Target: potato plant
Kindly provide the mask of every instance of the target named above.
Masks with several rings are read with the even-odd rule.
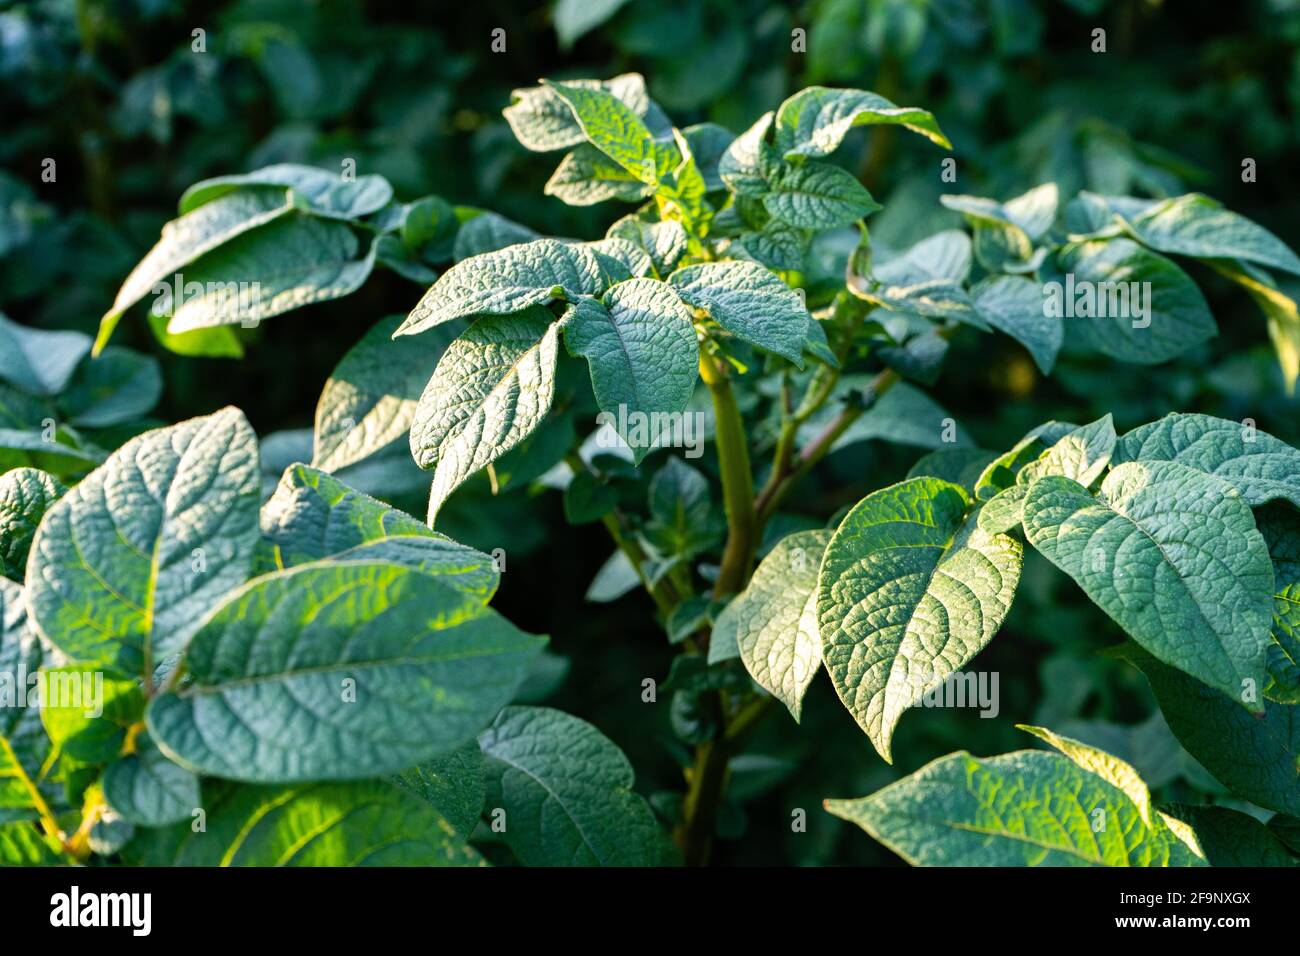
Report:
[[[632,208],[599,239],[542,236],[499,213],[429,196],[402,203],[384,178],[284,164],[195,183],[102,319],[97,341],[4,324],[0,499],[4,673],[41,675],[35,706],[0,708],[0,858],[6,862],[183,865],[705,865],[750,739],[763,722],[800,721],[810,684],[824,679],[885,763],[904,712],[990,689],[970,666],[999,633],[1018,592],[1027,549],[1042,556],[1129,637],[1105,661],[1144,674],[1176,739],[1224,790],[1266,818],[1223,805],[1161,805],[1129,761],[1013,712],[1025,747],[992,757],[956,750],[865,796],[825,792],[824,812],[851,822],[910,864],[1181,866],[1295,863],[1300,672],[1300,451],[1246,422],[1177,410],[1119,435],[1109,414],[1090,422],[1041,421],[1010,449],[979,450],[943,407],[943,368],[954,337],[1008,335],[1049,375],[1064,350],[1103,356],[1119,377],[1205,346],[1217,325],[1187,262],[1219,272],[1259,303],[1288,388],[1300,373],[1300,318],[1275,276],[1300,274],[1300,259],[1275,235],[1201,193],[1158,199],[1061,192],[1052,181],[1008,199],[950,194],[942,202],[965,221],[901,249],[872,241],[867,222],[881,205],[833,156],[854,127],[897,126],[940,163],[951,144],[933,114],[861,89],[803,88],[737,135],[712,122],[677,128],[634,73],[603,80],[549,80],[515,92],[503,115],[523,148],[561,156],[545,192],[573,206],[618,201]],[[603,524],[613,551],[592,592],[646,591],[674,659],[668,675],[610,674],[648,707],[670,707],[681,787],[648,801],[625,754],[593,723],[529,700],[527,685],[544,679],[547,637],[525,633],[490,606],[510,555],[473,549],[441,531],[443,514],[482,472],[495,490],[529,485],[556,491],[571,525]],[[379,268],[426,287],[407,314],[375,317],[323,387],[310,440],[272,451],[235,407],[164,427],[142,419],[158,399],[157,369],[111,342],[120,322],[143,318],[164,347],[184,355],[238,355],[259,322],[358,291]],[[829,453],[874,438],[932,448],[894,485],[858,476],[850,507],[809,520],[789,507]],[[397,486],[428,488],[427,512],[415,517],[382,500]],[[95,687],[96,710],[71,692]]]

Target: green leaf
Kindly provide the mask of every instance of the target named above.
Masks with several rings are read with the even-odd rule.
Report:
[[[649,253],[641,246],[625,238],[614,236],[590,242],[583,244],[599,256],[611,257],[627,271],[626,278],[639,277],[654,277],[657,272],[655,264]]]
[[[903,252],[875,266],[872,275],[858,274],[851,259],[847,285],[853,294],[883,308],[939,319],[952,319],[983,329],[988,327],[962,284],[970,270],[972,245],[964,232],[948,230],[922,240]]]
[[[348,486],[320,470],[300,464],[288,467],[261,513],[261,529],[266,540],[274,547],[277,564],[281,569],[321,560],[387,562],[436,576],[441,583],[485,605],[496,591],[501,576],[489,556],[433,531],[422,522]]]
[[[562,48],[568,50],[577,39],[609,20],[620,8],[626,4],[628,0],[557,0],[553,15],[555,30]]]
[[[29,821],[23,820],[15,822],[0,823],[0,866],[52,866],[61,864],[62,858],[43,840],[39,831]]]
[[[799,368],[803,367],[802,351],[811,318],[800,296],[771,271],[755,263],[745,262],[700,263],[680,269],[669,277],[670,284],[687,304],[705,312],[727,331],[745,341],[788,359]]]
[[[24,574],[31,542],[37,528],[48,509],[67,491],[66,487],[54,477],[42,471],[25,467],[11,470],[0,476],[0,574],[21,582]]]
[[[202,181],[188,188],[180,199],[179,212],[185,214],[233,193],[237,195],[248,195],[255,192],[247,187],[278,187],[291,189],[295,207],[309,211],[314,215],[337,219],[354,220],[378,211],[392,199],[393,189],[383,176],[369,174],[349,180],[342,175],[313,167],[294,164],[276,164],[245,174],[223,176]]]
[[[1028,350],[1038,368],[1046,375],[1051,372],[1064,338],[1064,323],[1062,317],[1045,314],[1042,286],[1026,278],[1015,276],[992,276],[978,283],[971,291],[974,307],[988,325],[1014,338]]]
[[[1076,430],[1079,426],[1066,422],[1049,421],[1028,432],[1012,449],[990,462],[981,473],[974,486],[976,497],[985,501],[1001,491],[1020,483],[1019,475],[1023,468],[1040,457],[1064,436]]]
[[[1222,806],[1194,806],[1176,804],[1167,808],[1167,814],[1185,822],[1192,827],[1210,865],[1216,867],[1271,866],[1292,867],[1300,865],[1300,860],[1262,823],[1245,813]]]
[[[1062,755],[1040,751],[1021,751],[982,759],[961,751],[935,760],[908,777],[858,800],[830,800],[825,803],[830,813],[853,822],[915,866],[1197,866],[1205,863],[1160,814],[1146,817],[1128,792]]]
[[[1202,293],[1189,276],[1173,262],[1125,238],[1068,244],[1056,252],[1056,267],[1060,272],[1045,283],[1044,314],[1064,316],[1067,327],[1105,355],[1136,364],[1158,364],[1177,356],[1217,335],[1217,328]]]
[[[578,525],[599,520],[614,509],[618,502],[617,490],[585,470],[574,475],[564,492],[563,503],[566,521],[571,524]]]
[[[765,141],[775,114],[769,111],[730,144],[719,161],[719,176],[727,187],[741,196],[761,197],[769,190],[769,181],[781,168],[780,161],[772,147]]]
[[[320,562],[261,577],[235,592],[208,618],[192,640],[185,659],[190,682],[179,691],[153,697],[146,714],[150,734],[165,754],[193,772],[258,783],[361,778],[399,771],[453,749],[470,740],[513,695],[545,640],[520,632],[494,612],[434,577],[392,564],[363,562]]]
[[[577,718],[549,708],[508,706],[478,739],[488,763],[488,806],[505,810],[504,841],[524,866],[643,866],[658,863],[662,835],[648,803],[631,789],[635,773],[623,753],[593,726]]]
[[[35,674],[42,663],[43,653],[38,639],[29,626],[22,588],[7,579],[0,578],[0,810],[11,808],[27,809],[35,805],[29,784],[37,778],[50,746],[36,707],[30,705],[30,687],[25,676]]]
[[[0,471],[29,466],[63,477],[84,474],[105,459],[102,450],[82,442],[79,436],[64,427],[57,427],[51,435],[45,428],[38,430],[23,430],[0,428]]]
[[[653,186],[666,177],[677,157],[665,144],[658,144],[643,120],[634,110],[613,94],[599,88],[544,80],[543,85],[553,90],[567,104],[587,141],[616,164],[642,183]]]
[[[97,357],[83,361],[77,368],[67,388],[58,400],[70,423],[78,427],[101,428],[129,422],[147,414],[157,403],[162,393],[162,379],[160,367],[156,358],[122,348],[110,347],[103,350]]]
[[[1160,252],[1199,258],[1236,259],[1300,275],[1300,260],[1290,248],[1272,233],[1248,219],[1224,208],[1220,202],[1202,194],[1193,193],[1148,204],[1139,212],[1123,210],[1122,217],[1129,232],[1145,245]]]
[[[131,725],[138,723],[144,712],[145,700],[141,685],[134,679],[105,679],[88,664],[44,669],[47,692],[42,701],[40,718],[52,744],[63,754],[83,763],[99,765],[109,763],[119,756]]]
[[[1044,254],[1042,249],[1035,254],[1035,244],[1050,228],[1055,219],[1059,201],[1059,192],[1056,183],[1047,183],[1003,204],[992,200],[974,196],[944,195],[939,198],[944,207],[962,212],[975,230],[974,251],[981,264],[990,272],[1028,272],[1036,269]]]
[[[616,430],[628,423],[620,432],[638,464],[663,436],[640,424],[661,421],[670,427],[673,416],[684,414],[693,394],[698,376],[699,353],[691,313],[671,287],[655,279],[637,278],[613,286],[600,301],[582,300],[566,315],[563,325],[565,344],[571,354],[587,358],[597,404]]]
[[[549,239],[541,239],[476,256],[459,263],[440,277],[419,302],[395,334],[399,336],[417,334],[444,322],[479,315],[501,315],[515,313],[559,299],[571,299],[581,294],[598,295],[604,291],[601,266],[592,251],[580,245],[563,243]]]
[[[667,277],[687,250],[688,240],[685,229],[681,223],[675,221],[647,222],[629,215],[615,222],[607,232],[607,238],[622,238],[645,251],[652,262],[655,274],[659,277]]]
[[[724,183],[719,172],[719,165],[722,157],[736,137],[731,131],[715,123],[705,122],[686,127],[682,132],[689,145],[691,153],[702,176],[707,190],[711,192],[723,189]]]
[[[1300,815],[1300,708],[1262,700],[1262,715],[1254,715],[1241,705],[1239,693],[1230,697],[1160,661],[1137,645],[1127,643],[1112,652],[1142,670],[1173,733],[1194,759],[1236,796],[1281,813]]]
[[[55,395],[64,389],[78,364],[90,349],[90,338],[79,331],[51,331],[29,328],[10,321],[4,314],[0,312],[0,381],[8,382],[27,393],[40,396]]]
[[[761,562],[745,590],[719,614],[714,629],[735,630],[741,660],[756,682],[788,707],[796,721],[800,720],[803,696],[820,667],[822,650],[816,615],[816,583],[823,554],[832,534],[828,530],[798,532],[783,538]]]
[[[167,288],[152,306],[156,315],[170,315],[167,331],[173,335],[225,325],[250,325],[294,309],[347,296],[361,286],[374,267],[375,246],[358,259],[359,244],[356,234],[344,224],[296,213],[280,218],[262,228],[244,233],[187,265],[178,301],[175,288]],[[190,285],[197,284],[195,294],[191,294]]]
[[[1210,260],[1210,264],[1219,272],[1245,288],[1266,316],[1269,335],[1278,357],[1288,394],[1294,394],[1296,381],[1300,374],[1300,307],[1293,298],[1280,290],[1271,275],[1245,262],[1225,260]]]
[[[907,474],[905,478],[928,477],[938,478],[961,486],[968,492],[973,492],[977,479],[994,459],[996,454],[979,448],[940,448],[927,453],[917,460]]]
[[[902,252],[876,264],[874,274],[879,281],[888,285],[907,286],[934,280],[948,280],[960,286],[969,276],[972,259],[971,243],[968,236],[959,230],[945,230],[917,242]]]
[[[534,241],[542,237],[537,232],[496,213],[487,211],[478,211],[462,224],[456,234],[453,246],[453,258],[456,263],[475,256],[504,249],[510,246]],[[458,208],[458,215],[464,214],[463,208]]]
[[[50,509],[33,539],[28,568],[28,597],[34,624],[43,637],[74,660],[95,663],[116,674],[138,677],[151,675],[151,667],[182,650],[203,615],[224,593],[244,582],[251,570],[257,538],[259,467],[256,437],[240,411],[230,408],[133,438]]]
[[[155,338],[165,349],[179,355],[194,357],[223,358],[241,358],[244,354],[244,347],[236,330],[228,326],[216,326],[173,335],[167,329],[169,319],[166,315],[158,316],[150,312],[146,317]]]
[[[541,306],[521,314],[477,321],[447,348],[419,401],[410,434],[411,452],[420,468],[435,468],[429,507],[430,525],[444,501],[464,480],[518,444],[539,424],[550,408],[554,392],[559,326]]]
[[[1055,565],[1071,576],[1101,609],[1151,653],[1257,710],[1258,705],[1243,697],[1243,689],[1263,686],[1272,606],[1273,581],[1267,548],[1248,506],[1226,483],[1170,461],[1122,464],[1109,472],[1096,498],[1069,477],[1047,476],[1032,482],[1023,505],[1026,538]]]
[[[645,184],[599,150],[587,143],[581,143],[565,156],[546,184],[543,193],[555,196],[570,205],[586,206],[612,199],[628,202],[638,202],[652,193],[653,187]]]
[[[240,236],[285,216],[294,209],[290,197],[281,189],[249,189],[214,197],[205,204],[182,205],[182,216],[164,225],[159,240],[127,277],[118,293],[110,310],[102,317],[95,347],[97,352],[106,345],[122,315],[135,304],[150,295],[155,296],[155,314],[162,315],[166,311],[158,307],[158,296],[173,297],[166,289],[198,279],[198,275],[185,275],[182,270],[206,254],[216,250]]]
[[[486,798],[486,762],[476,740],[458,749],[420,764],[395,776],[392,782],[428,803],[443,816],[462,837],[469,838],[479,820]]]
[[[830,164],[811,161],[800,165],[787,167],[771,178],[768,192],[762,197],[763,206],[773,217],[796,227],[817,230],[831,229],[851,225],[873,212],[882,208],[854,176],[846,171]]]
[[[673,455],[650,481],[648,496],[650,520],[645,527],[646,538],[662,555],[690,557],[705,551],[719,540],[724,529],[721,515],[714,509],[707,478],[700,472]]]
[[[1016,477],[1017,484],[1030,484],[1040,476],[1057,475],[1070,478],[1086,488],[1094,484],[1102,475],[1111,462],[1117,439],[1111,414],[1107,414],[1100,419],[1062,435],[1040,458],[1021,469]]]
[[[311,783],[278,787],[247,786],[223,788],[214,794],[205,793],[206,830],[195,833],[188,821],[166,830],[147,831],[127,848],[127,857],[149,866],[277,866],[481,866],[485,863],[433,806],[385,781],[362,781],[350,783]]]
[[[1265,689],[1266,696],[1271,700],[1286,704],[1300,704],[1300,515],[1291,507],[1279,503],[1266,506],[1256,512],[1256,524],[1267,545],[1274,574],[1272,641],[1268,650],[1268,668],[1270,683]]]
[[[977,519],[980,528],[990,534],[1006,533],[1021,524],[1023,517],[1023,504],[1029,488],[1028,484],[1016,484],[999,492],[981,506]]]
[[[453,335],[446,329],[418,339],[392,338],[405,317],[398,315],[379,320],[343,357],[324,386],[316,410],[313,446],[313,465],[332,472],[368,458],[409,432],[420,395]]]
[[[544,152],[573,147],[585,141],[586,137],[572,110],[552,85],[513,90],[512,104],[504,110],[503,114],[521,145],[530,150]],[[649,98],[644,79],[639,73],[621,74],[607,81],[582,79],[567,81],[565,86],[607,91],[624,103],[661,139],[669,135],[669,122],[658,106]]]
[[[105,801],[126,820],[136,825],[156,827],[191,820],[194,811],[202,807],[198,777],[167,759],[144,733],[136,739],[135,751],[114,762],[105,770],[102,782]]]
[[[975,656],[994,636],[1008,611],[1018,583],[1023,549],[1013,538],[983,532],[968,512],[967,494],[957,485],[931,478],[915,478],[872,493],[857,504],[844,519],[827,548],[818,579],[816,606],[824,660],[838,694],[884,759],[891,760],[890,740],[901,714]]]
[[[851,127],[872,124],[901,125],[945,148],[952,148],[930,112],[916,108],[899,107],[877,94],[861,90],[810,86],[783,101],[776,118],[775,147],[789,161],[795,162],[827,155],[837,150]]]
[[[1114,463],[1170,461],[1218,478],[1235,488],[1248,505],[1255,507],[1275,499],[1285,499],[1300,508],[1300,452],[1269,434],[1255,429],[1253,422],[1238,422],[1201,414],[1172,413],[1159,420],[1136,428],[1121,437],[1116,448]]]

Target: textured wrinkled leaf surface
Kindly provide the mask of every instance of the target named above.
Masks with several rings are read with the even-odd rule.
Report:
[[[488,803],[505,809],[507,824],[504,839],[518,860],[526,866],[642,866],[657,863],[662,835],[648,803],[631,789],[635,773],[623,753],[591,724],[548,707],[507,707],[478,739],[488,761]]]
[[[1155,462],[1121,464],[1109,473],[1095,498],[1076,482],[1060,475],[1040,478],[1031,485],[1024,503],[1024,527],[1029,542],[1081,586],[1091,599],[1137,641],[1157,657],[1238,699],[1246,679],[1262,689],[1272,613],[1273,575],[1265,543],[1245,502],[1222,481],[1172,462]]]
[[[261,513],[262,536],[275,548],[275,560],[280,569],[327,559],[338,561],[382,561],[409,567],[438,577],[440,582],[486,605],[498,587],[500,575],[489,556],[453,540],[401,511],[347,486],[336,478],[310,466],[295,465],[288,468]]]
[[[51,508],[33,539],[27,574],[28,600],[39,633],[74,660],[96,663],[117,674],[143,676],[147,668],[182,650],[204,614],[250,574],[258,535],[259,459],[256,436],[239,410],[230,407],[214,414],[142,434],[128,442]]]
[[[543,308],[537,307],[523,314],[478,321],[448,347],[418,402],[410,434],[411,451],[420,468],[434,468],[428,515],[431,525],[442,503],[464,480],[511,449],[531,433],[549,411],[554,393],[559,326]]]
[[[714,631],[734,631],[742,662],[757,683],[784,703],[796,720],[800,718],[803,696],[821,664],[821,640],[817,628],[816,605],[816,584],[823,553],[832,536],[830,531],[797,532],[782,539],[759,565],[746,589],[718,615]]]
[[[549,239],[540,239],[473,256],[458,263],[440,277],[421,299],[395,334],[412,335],[451,320],[478,315],[505,315],[550,302],[560,296],[597,295],[605,290],[600,265],[592,251],[580,245],[563,243]]]
[[[163,830],[150,830],[127,848],[128,857],[150,866],[314,866],[483,866],[484,861],[431,805],[385,781],[313,783],[293,786],[247,786],[222,789],[214,795],[205,794],[206,832],[195,833],[188,822]]]
[[[811,319],[801,297],[771,271],[756,263],[742,262],[692,264],[673,273],[669,280],[679,296],[691,306],[706,312],[725,329],[743,340],[786,358],[802,369],[803,365],[802,351]]]
[[[33,468],[22,467],[0,474],[0,574],[21,582],[24,576],[29,549],[35,532],[46,512],[67,490],[66,486],[47,473]]]
[[[698,375],[698,348],[691,313],[669,286],[656,280],[641,278],[622,282],[610,289],[600,302],[589,300],[577,303],[564,322],[565,343],[570,353],[588,359],[595,398],[602,411],[609,414],[616,430],[622,422],[651,421],[655,413],[679,414],[685,411],[693,394]],[[634,433],[630,427],[619,433],[631,447],[638,462],[652,449],[655,435]]]
[[[1252,508],[1281,497],[1300,508],[1300,452],[1276,438],[1243,423],[1201,414],[1172,413],[1159,420],[1133,429],[1119,439],[1114,458],[1116,464],[1127,462],[1172,461],[1223,480],[1236,489]]]
[[[990,758],[977,758],[962,751],[931,762],[917,772],[863,799],[826,801],[828,811],[858,825],[913,865],[964,866],[1192,866],[1205,864],[1159,815],[1144,821],[1142,811],[1125,791],[1062,755],[1040,751],[1021,751]],[[1106,820],[1104,830],[1093,827],[1096,819]]]
[[[883,757],[889,761],[892,732],[903,711],[961,667],[993,638],[1008,611],[1019,579],[1023,550],[1015,539],[982,531],[973,516],[967,517],[968,498],[959,486],[933,478],[915,478],[868,495],[849,512],[830,542],[820,570],[816,602],[824,660],[838,694]]]
[[[388,563],[324,562],[261,577],[235,593],[207,620],[192,642],[185,659],[192,684],[152,699],[146,715],[151,735],[165,754],[196,773],[254,782],[292,782],[316,779],[354,779],[397,772],[460,746],[474,736],[513,695],[545,640],[519,631],[500,616],[430,576]]]
[[[202,806],[198,777],[168,759],[148,738],[146,733],[137,738],[136,751],[114,762],[105,770],[102,782],[105,799],[122,817],[133,824],[155,827],[191,820],[193,811]]]

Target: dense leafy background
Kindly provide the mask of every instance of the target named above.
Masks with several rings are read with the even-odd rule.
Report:
[[[169,4],[148,0],[70,2],[5,3],[0,19],[0,310],[29,326],[92,331],[125,276],[153,242],[185,188],[200,179],[291,161],[336,168],[344,158],[390,179],[402,200],[435,193],[453,202],[487,207],[546,234],[596,238],[627,208],[615,202],[574,208],[542,193],[555,162],[522,149],[500,115],[512,88],[549,78],[640,72],[680,126],[710,120],[741,132],[762,112],[807,83],[864,87],[931,110],[955,144],[958,183],[940,183],[937,151],[899,129],[852,134],[835,161],[856,173],[886,209],[870,219],[874,238],[899,248],[962,219],[937,201],[941,191],[1008,198],[1050,179],[1069,197],[1078,189],[1156,197],[1203,190],[1295,245],[1300,149],[1300,3],[1278,0],[1223,5],[1121,0],[834,0],[786,5],[757,0],[470,4],[273,2]],[[822,677],[805,697],[802,728],[773,713],[740,759],[720,824],[718,862],[891,862],[895,856],[818,809],[823,796],[866,794],[954,749],[986,756],[1024,747],[1016,722],[1047,725],[1132,761],[1160,800],[1202,803],[1223,791],[1173,743],[1140,672],[1094,653],[1122,632],[1040,556],[1029,552],[1004,636],[984,650],[977,668],[1001,672],[1001,716],[983,721],[974,710],[924,711],[898,725],[892,767],[882,764]],[[685,747],[671,728],[667,690],[656,707],[640,702],[640,680],[666,678],[671,653],[644,594],[592,605],[583,596],[611,549],[599,525],[566,526],[560,496],[507,487],[494,500],[482,474],[449,503],[439,528],[481,549],[505,548],[509,562],[495,607],[527,631],[552,635],[556,679],[531,687],[532,699],[596,722],[629,756],[644,794],[677,792]],[[1044,419],[1090,422],[1110,412],[1120,433],[1174,409],[1244,419],[1294,445],[1300,430],[1254,303],[1209,268],[1189,263],[1216,317],[1220,336],[1171,363],[1149,368],[1065,353],[1050,381],[1010,338],[958,334],[936,393],[980,446],[1003,449]],[[259,435],[310,426],[319,390],[337,361],[380,317],[410,311],[423,287],[378,270],[358,293],[242,331],[249,353],[239,362],[166,356],[156,422],[177,421],[238,403]],[[797,506],[818,520],[903,477],[922,450],[870,440],[835,453],[799,493]],[[124,322],[114,344],[163,355],[138,316]],[[808,833],[790,833],[789,807],[808,809]],[[808,29],[808,54],[790,53],[791,28]],[[1108,53],[1089,52],[1091,30],[1107,29]],[[507,52],[490,52],[490,30],[506,29]],[[191,53],[191,30],[206,29],[207,53]],[[1257,161],[1258,182],[1242,183],[1241,161]],[[41,182],[44,159],[57,161],[57,181]],[[396,502],[422,515],[423,492]],[[597,24],[573,11],[613,11]]]

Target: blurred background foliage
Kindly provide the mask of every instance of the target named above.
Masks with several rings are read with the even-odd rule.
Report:
[[[500,116],[513,88],[552,78],[639,72],[679,126],[710,120],[737,131],[808,83],[861,87],[933,112],[956,146],[957,182],[941,182],[938,151],[889,126],[855,133],[836,159],[857,173],[885,208],[869,220],[874,239],[897,248],[961,221],[937,200],[943,191],[1007,198],[1054,179],[1066,198],[1079,189],[1157,197],[1203,190],[1297,246],[1300,205],[1300,1],[1248,0],[1231,4],[1164,0],[581,0],[445,3],[274,0],[181,4],[152,0],[0,2],[0,310],[26,325],[92,331],[125,275],[153,243],[185,187],[202,178],[290,161],[385,175],[404,201],[432,193],[456,203],[487,207],[547,234],[596,239],[626,208],[616,203],[574,208],[541,193],[554,159],[523,151]],[[857,796],[954,749],[990,754],[1029,745],[1013,724],[1028,721],[1088,739],[1135,763],[1163,799],[1220,800],[1220,788],[1171,740],[1138,673],[1095,653],[1122,635],[1062,576],[1031,555],[1009,623],[974,666],[1000,674],[1000,715],[982,720],[974,710],[919,711],[900,724],[892,769],[880,761],[822,678],[808,695],[802,729],[774,712],[738,761],[720,824],[719,863],[897,863],[887,851],[819,810],[824,796]],[[583,596],[611,549],[599,525],[568,528],[556,494],[514,486],[493,497],[483,476],[449,505],[447,530],[484,549],[505,548],[508,566],[498,606],[522,627],[552,634],[555,656],[528,693],[600,724],[638,767],[638,786],[669,810],[687,747],[673,732],[664,682],[672,654],[644,594],[593,605]],[[1249,419],[1292,444],[1300,440],[1296,399],[1287,397],[1257,308],[1224,278],[1190,263],[1220,325],[1219,339],[1167,366],[1140,367],[1066,353],[1050,380],[1010,338],[959,334],[934,393],[984,448],[1003,449],[1046,418],[1085,422],[1111,411],[1120,431],[1178,409]],[[244,360],[189,359],[161,352],[142,321],[124,323],[116,341],[163,357],[164,393],[156,415],[173,421],[237,403],[262,434],[309,427],[319,391],[337,360],[381,315],[406,312],[424,290],[393,273],[378,270],[357,294],[274,319],[253,332]],[[900,479],[923,450],[871,441],[835,453],[809,481],[780,528],[816,525],[869,491]],[[296,457],[291,434],[267,444],[268,474]],[[660,705],[641,703],[642,678],[660,681]],[[807,833],[791,832],[792,809],[808,811]],[[1095,28],[1106,30],[1106,53],[1091,52]],[[1257,182],[1242,182],[1243,159],[1257,163]],[[806,53],[792,50],[793,30],[806,30]],[[505,52],[490,50],[495,28],[505,30]],[[401,504],[422,515],[422,493]]]

